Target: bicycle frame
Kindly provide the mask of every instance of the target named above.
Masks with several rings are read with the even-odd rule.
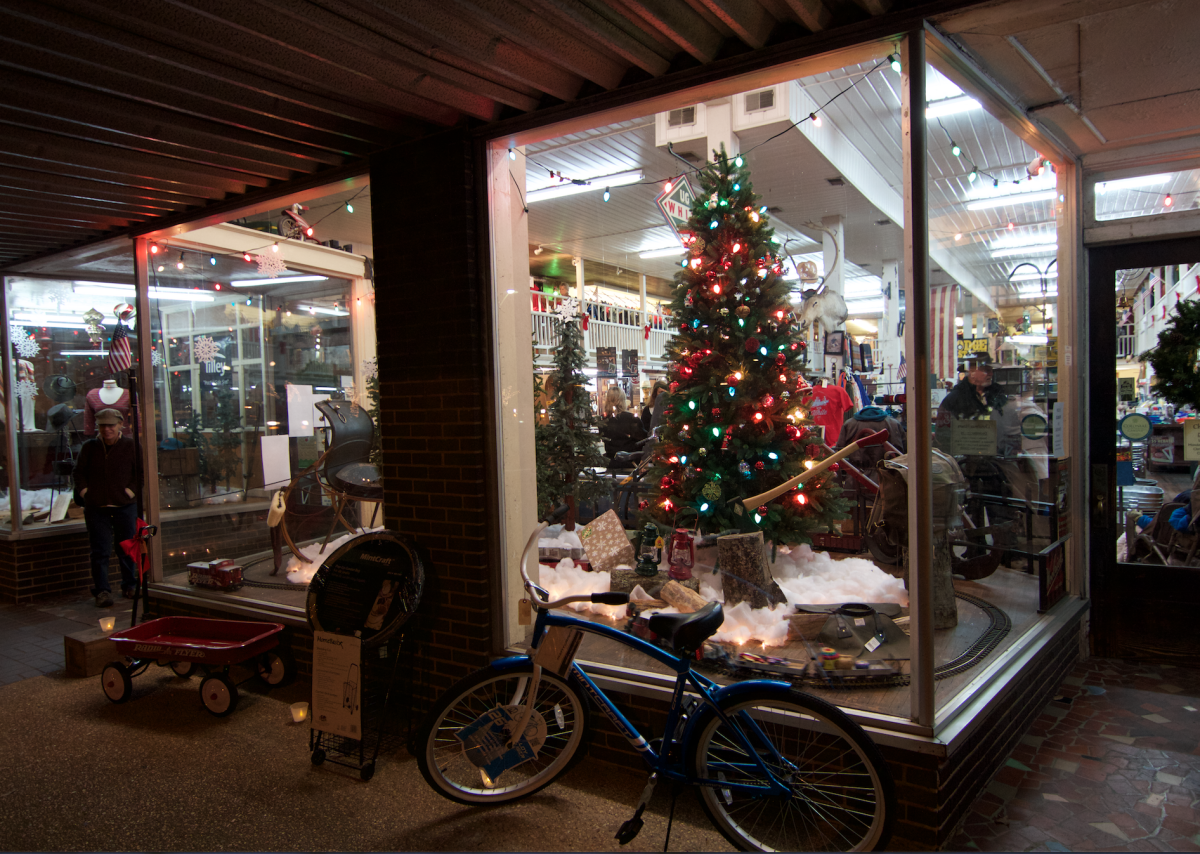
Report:
[[[708,778],[693,778],[686,773],[685,758],[681,756],[671,762],[669,746],[676,743],[675,733],[683,710],[683,695],[688,684],[723,722],[731,723],[716,700],[738,686],[724,688],[692,670],[689,661],[646,641],[609,626],[538,608],[531,647],[534,652],[550,627],[577,629],[611,639],[649,656],[674,671],[677,677],[662,737],[662,752],[656,751],[576,662],[570,664],[578,683],[651,768],[671,780],[732,790],[762,792],[762,786]],[[791,789],[776,777],[745,733],[743,727],[758,735],[761,744],[769,747],[773,760],[786,767],[792,764],[779,753],[773,743],[750,717],[743,715],[740,727],[733,727],[741,746],[770,783],[770,794],[787,796]],[[499,660],[495,665],[522,660],[523,656]],[[756,680],[754,684],[785,685],[765,680]]]

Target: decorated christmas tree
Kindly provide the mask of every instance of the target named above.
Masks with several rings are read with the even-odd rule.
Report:
[[[598,417],[592,410],[583,369],[586,363],[577,300],[567,297],[556,306],[556,327],[561,337],[554,354],[554,393],[549,407],[549,422],[539,436],[539,450],[543,457],[543,466],[539,478],[539,505],[555,507],[565,502],[568,511],[564,521],[567,530],[573,530],[579,504],[608,493],[604,483],[586,475],[585,468],[606,466],[606,461],[599,449]]]
[[[645,509],[660,526],[698,527],[702,534],[742,528],[751,520],[774,545],[808,542],[815,531],[845,517],[847,505],[828,470],[765,504],[740,515],[734,509],[740,500],[763,493],[805,470],[807,463],[821,458],[821,431],[808,416],[811,388],[798,371],[804,346],[788,298],[790,287],[782,278],[782,265],[764,207],[758,207],[742,158],[728,159],[723,148],[699,175],[700,186],[683,239],[688,251],[675,282],[672,316],[680,326],[666,349],[672,363],[669,373],[671,393],[650,478],[657,490]]]

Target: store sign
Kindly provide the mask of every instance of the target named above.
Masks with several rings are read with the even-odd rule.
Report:
[[[1130,402],[1136,400],[1136,378],[1130,377],[1120,377],[1118,380],[1118,400],[1124,402]]]
[[[696,196],[686,176],[682,176],[671,185],[669,189],[656,198],[655,202],[669,225],[677,235],[686,230],[691,213],[692,206]]]
[[[1188,461],[1200,460],[1200,418],[1193,418],[1183,421],[1183,460]]]
[[[997,423],[991,419],[977,420],[962,419],[951,422],[951,454],[955,456],[966,455],[981,455],[994,456],[997,452]]]
[[[988,350],[989,339],[985,337],[979,338],[959,339],[957,342],[957,357],[961,360],[970,355],[983,353],[986,354]]]
[[[355,537],[338,548],[319,569],[309,585],[306,612],[313,630],[361,639],[366,647],[377,646],[397,631],[409,618],[420,599],[424,580],[423,565],[415,550],[389,532],[376,532]]]
[[[1039,559],[1039,603],[1038,612],[1043,613],[1064,597],[1066,592],[1065,559],[1065,541],[1059,540]]]
[[[312,725],[314,729],[343,736],[356,740],[362,740],[361,707],[361,641],[357,638],[317,630],[314,634],[312,694]]]
[[[1149,462],[1159,464],[1175,464],[1175,439],[1173,434],[1151,436],[1149,446]]]

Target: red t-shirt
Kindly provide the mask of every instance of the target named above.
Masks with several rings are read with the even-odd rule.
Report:
[[[836,442],[843,424],[845,412],[853,407],[848,394],[839,386],[834,385],[822,386],[818,385],[813,388],[813,399],[810,406],[812,420],[824,429],[825,443],[832,447]]]

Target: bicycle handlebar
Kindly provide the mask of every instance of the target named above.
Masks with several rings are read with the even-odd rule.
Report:
[[[536,526],[523,551],[520,563],[520,570],[524,587],[533,606],[544,609],[554,609],[567,604],[582,602],[617,606],[627,604],[629,600],[629,594],[622,592],[605,592],[570,596],[551,601],[541,599],[536,591],[540,589],[534,585],[527,572],[528,561],[535,549],[541,533],[549,524],[542,521]]]

